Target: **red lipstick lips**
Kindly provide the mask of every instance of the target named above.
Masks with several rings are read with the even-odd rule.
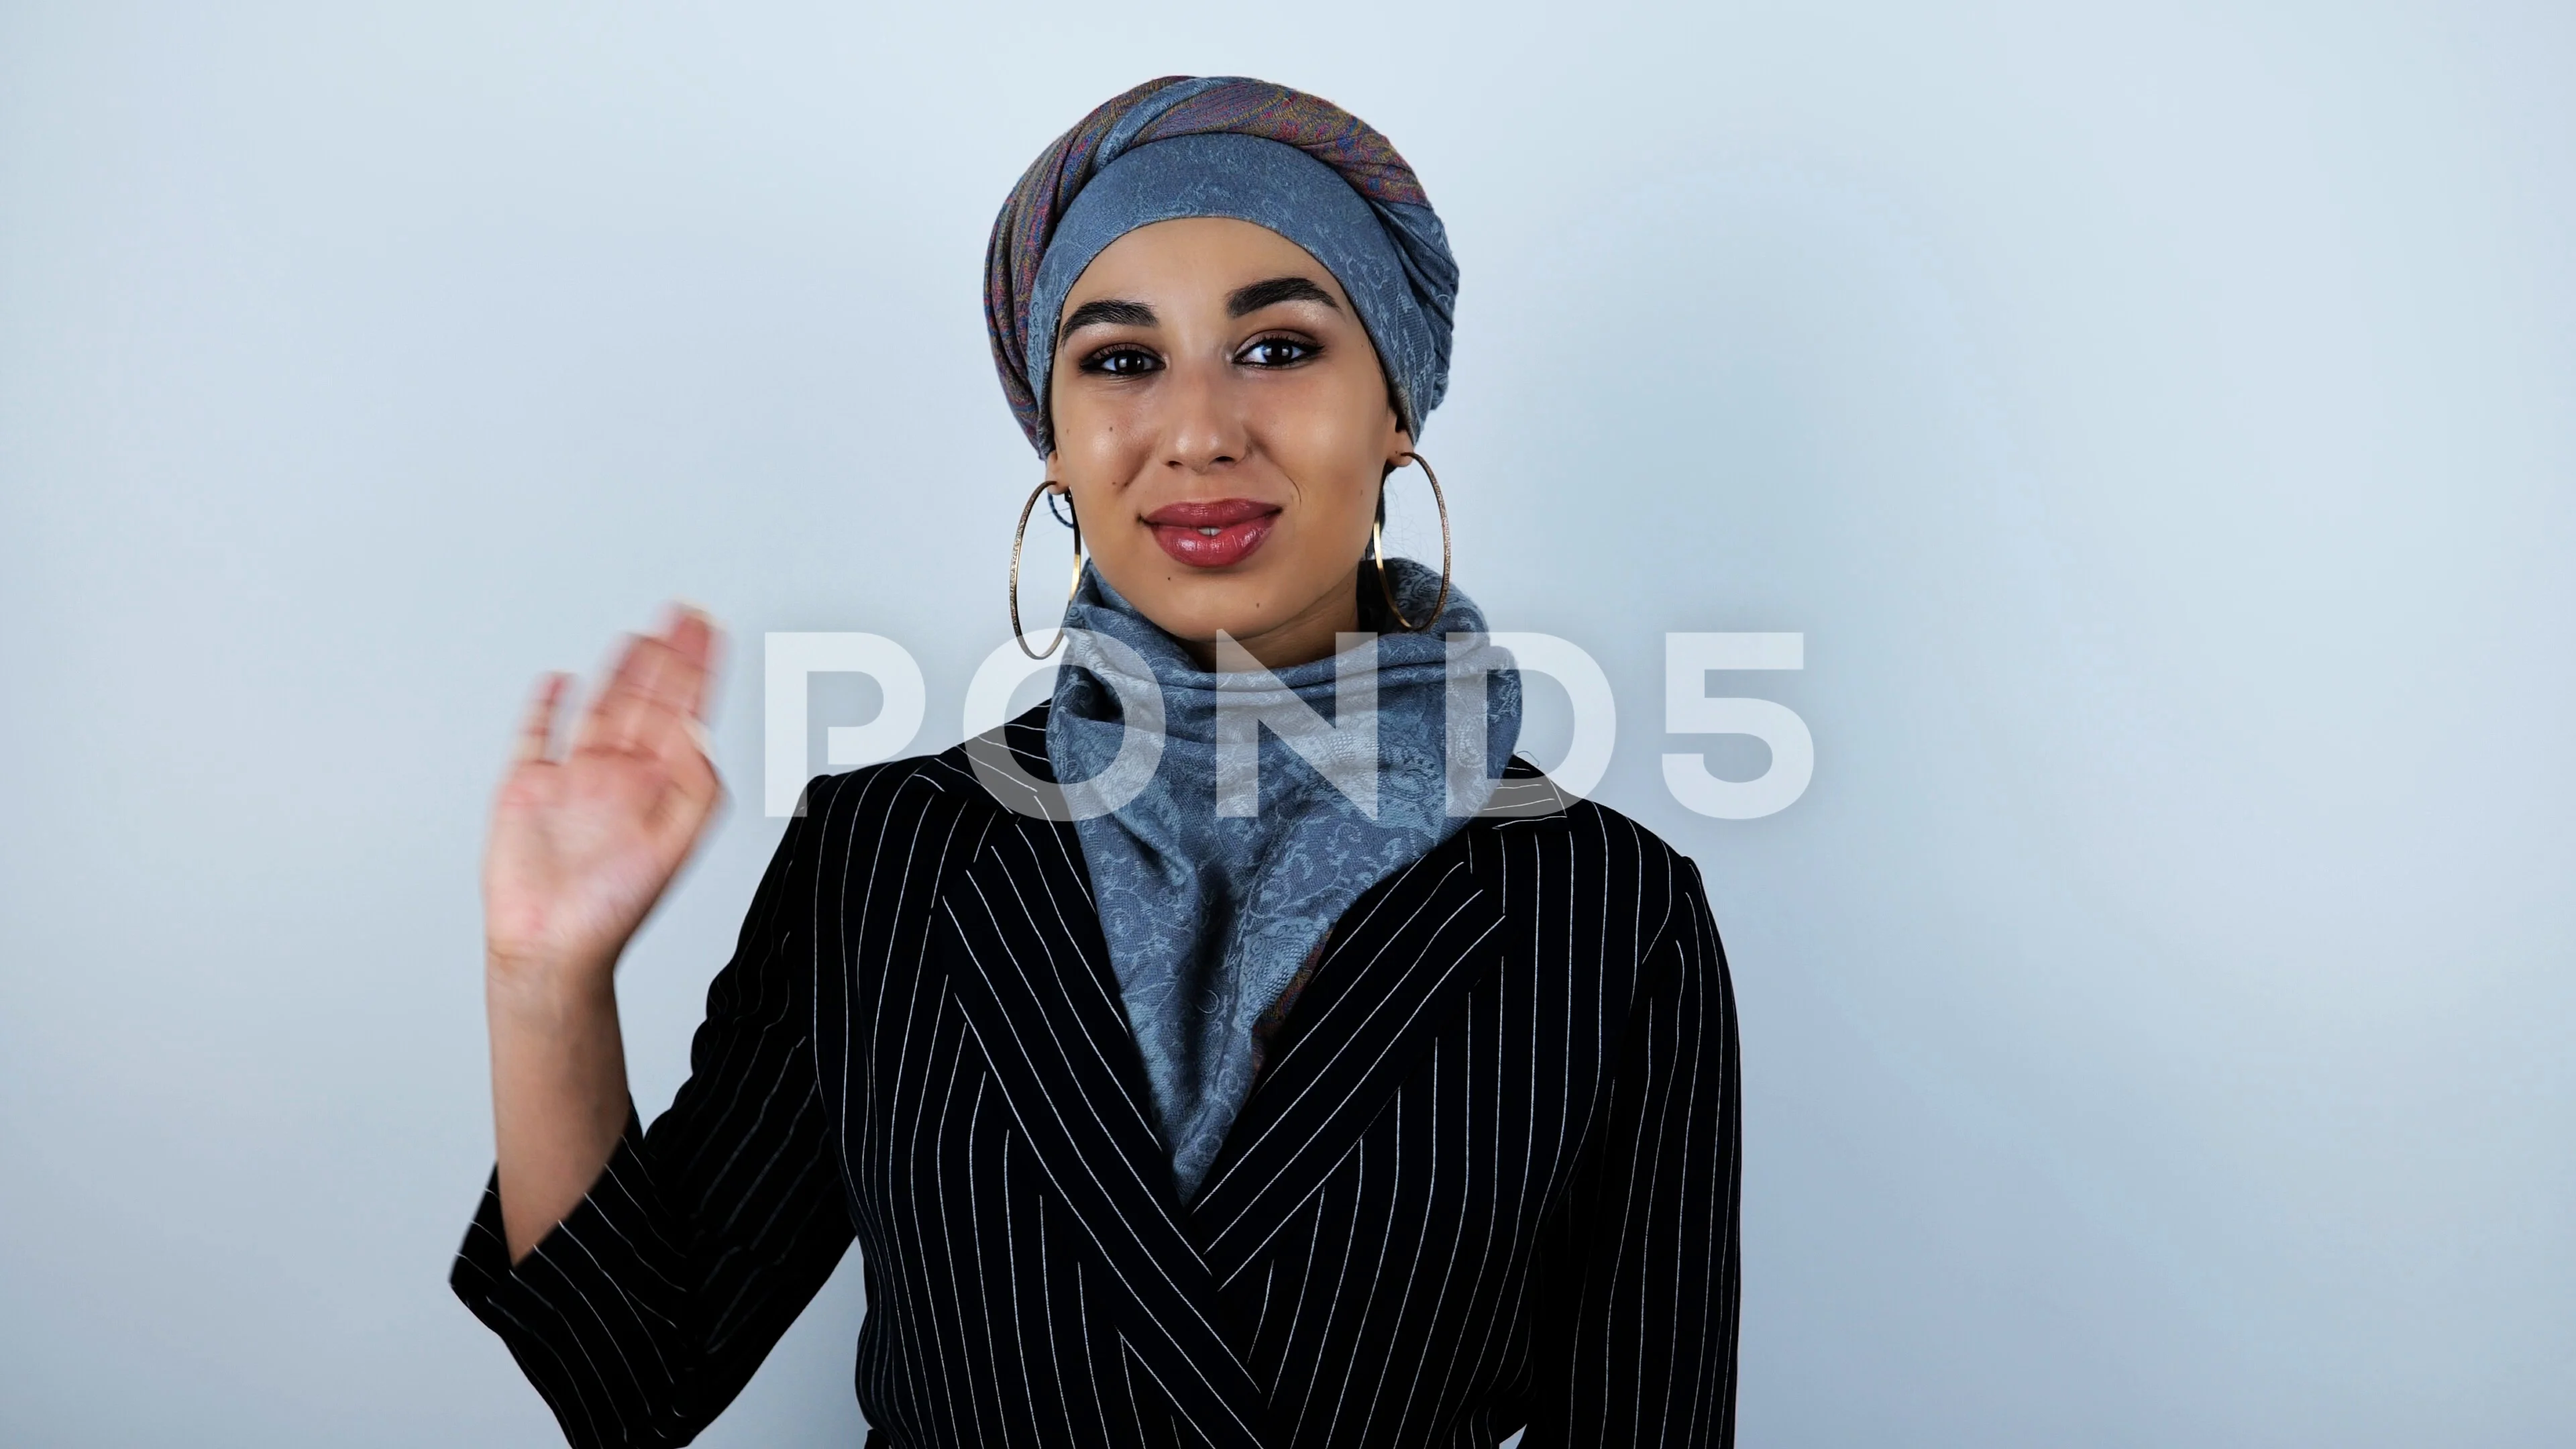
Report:
[[[1215,569],[1239,563],[1263,543],[1275,522],[1280,507],[1247,499],[1188,500],[1168,505],[1145,516],[1143,521],[1151,528],[1159,545],[1175,560],[1198,568]]]

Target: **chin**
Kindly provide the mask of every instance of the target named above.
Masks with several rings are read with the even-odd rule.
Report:
[[[1156,559],[1159,564],[1136,588],[1119,587],[1121,592],[1151,623],[1176,637],[1210,643],[1219,630],[1238,637],[1271,627],[1295,610],[1282,608],[1282,592],[1276,581],[1232,573],[1196,574],[1176,571],[1169,563]]]
[[[1219,631],[1240,639],[1273,627],[1288,614],[1267,591],[1227,585],[1219,580],[1189,581],[1165,591],[1160,599],[1137,601],[1140,610],[1166,632],[1200,642],[1212,642]]]

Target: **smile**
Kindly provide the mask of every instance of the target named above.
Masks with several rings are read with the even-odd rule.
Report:
[[[1190,500],[1165,506],[1143,518],[1159,545],[1176,561],[1201,569],[1217,569],[1240,563],[1262,545],[1273,528],[1281,509],[1277,506],[1246,499]]]

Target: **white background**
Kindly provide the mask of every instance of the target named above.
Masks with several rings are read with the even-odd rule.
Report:
[[[1461,579],[1502,627],[1564,634],[1602,659],[1622,703],[1620,752],[1600,795],[1682,844],[1709,872],[1744,1014],[1747,1126],[1742,1426],[1746,1445],[2530,1445],[2576,1441],[2576,831],[2570,831],[2576,539],[2576,17],[2564,5],[1369,5],[124,7],[0,3],[0,1434],[11,1445],[542,1445],[556,1434],[539,1400],[442,1282],[489,1158],[475,874],[484,809],[526,684],[546,666],[588,667],[669,594],[700,599],[736,631],[716,738],[737,805],[624,968],[638,1100],[660,1107],[778,824],[757,813],[759,633],[865,628],[903,640],[930,675],[929,749],[949,743],[970,667],[999,640],[1009,522],[1036,473],[991,376],[978,304],[986,226],[1018,170],[1094,102],[1158,72],[1256,73],[1333,96],[1389,132],[1427,181],[1465,267],[1453,392],[1421,440],[1451,488]],[[1804,800],[1761,822],[1701,820],[1661,789],[1664,630],[1802,630],[1806,671],[1746,679],[1808,720],[1819,768]],[[707,1443],[851,1444],[856,1255]],[[864,718],[864,692],[817,690],[817,727]],[[1059,576],[1063,535],[1035,529],[1033,579]],[[1415,491],[1399,539],[1437,546]]]

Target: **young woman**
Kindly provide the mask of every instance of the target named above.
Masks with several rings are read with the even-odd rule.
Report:
[[[611,977],[618,955],[691,848],[720,792],[697,726],[714,641],[694,613],[633,644],[561,753],[552,744],[563,681],[543,685],[497,807],[485,875],[498,1166],[453,1272],[454,1289],[504,1339],[577,1445],[683,1444],[715,1417],[857,1238],[868,1292],[855,1381],[874,1445],[1491,1446],[1526,1425],[1527,1445],[1713,1445],[1732,1441],[1737,1286],[1738,1068],[1730,984],[1696,868],[1650,833],[1514,760],[1519,684],[1450,574],[1376,549],[1383,494],[1445,386],[1456,265],[1416,177],[1382,136],[1327,102],[1257,80],[1151,81],[1103,105],[1037,159],[1000,213],[988,255],[987,310],[1003,386],[1085,548],[1052,703],[958,749],[815,780],[757,892],[671,1108],[643,1130],[629,1102]]]

